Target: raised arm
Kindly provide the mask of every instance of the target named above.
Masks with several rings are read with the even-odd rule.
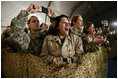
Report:
[[[27,50],[30,42],[30,38],[27,33],[24,32],[26,31],[24,31],[26,27],[26,22],[28,18],[29,13],[41,12],[40,11],[39,7],[40,9],[40,5],[36,4],[30,4],[30,5],[27,10],[21,10],[17,17],[16,17],[12,19],[10,27],[11,27],[10,35],[12,40],[18,47],[18,50],[19,48],[22,52],[23,51]]]

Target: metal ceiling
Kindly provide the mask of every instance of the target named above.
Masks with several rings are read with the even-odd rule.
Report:
[[[1,1],[1,26],[6,26],[10,25],[11,19],[16,16],[17,16],[21,9],[22,10],[26,10],[30,4],[31,3],[37,3],[45,7],[52,7],[56,15],[64,14],[70,17],[70,18],[75,15],[81,14],[83,16],[84,22],[92,21],[95,25],[97,27],[101,26],[100,25],[100,21],[103,19],[107,19],[110,23],[114,21],[117,21],[117,1]],[[39,13],[39,16],[42,18],[42,22],[45,22],[45,19],[46,15],[42,13]],[[47,20],[47,23],[49,23],[49,20]],[[46,19],[48,19],[47,17]]]

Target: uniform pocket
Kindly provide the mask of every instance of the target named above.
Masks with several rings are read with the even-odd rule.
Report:
[[[60,51],[59,50],[59,45],[54,41],[48,41],[48,47],[50,54],[51,54],[55,56],[57,56],[58,55]]]
[[[69,51],[69,56],[72,57],[75,55],[75,49],[71,49],[67,50]]]

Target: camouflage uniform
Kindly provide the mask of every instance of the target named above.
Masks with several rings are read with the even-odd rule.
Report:
[[[45,57],[44,58],[44,62],[48,63],[52,63],[53,58],[58,57],[67,56],[65,57],[70,57],[74,59],[74,62],[81,63],[81,59],[83,52],[82,44],[80,40],[80,38],[77,38],[79,37],[73,34],[71,32],[70,35],[66,36],[64,41],[62,45],[62,43],[59,37],[60,36],[56,36],[50,35],[46,36],[45,41],[44,39],[44,43],[42,49],[41,56]]]
[[[70,29],[72,33],[80,37],[82,36],[80,35],[82,34],[78,33],[78,31],[76,31],[72,26]]]
[[[98,49],[97,45],[93,42],[88,43],[88,39],[86,34],[80,35],[82,34],[79,34],[72,26],[71,28],[71,32],[76,35],[80,37],[81,37],[82,40],[81,41],[83,42],[82,45],[85,53],[90,52],[94,52],[98,50]]]
[[[92,41],[89,43],[88,44],[88,39],[86,34],[84,34],[82,35],[83,47],[85,53],[86,53],[90,52],[89,53],[98,51],[99,49],[97,45]],[[94,36],[93,40],[95,38]]]
[[[108,37],[106,36],[109,35],[111,31],[110,27],[108,26],[102,26],[101,30],[102,28],[102,34],[104,37]]]
[[[24,29],[26,28],[26,23],[28,16],[28,12],[26,10],[22,10],[16,18],[12,19],[11,26],[10,24],[11,28],[10,34],[11,38],[15,44],[16,44],[18,49],[23,52],[30,53],[37,55],[39,55],[41,51],[42,46],[44,38],[47,33],[47,31],[46,30],[42,31],[39,31],[38,35],[36,35],[29,33],[30,34],[26,33],[25,33]]]

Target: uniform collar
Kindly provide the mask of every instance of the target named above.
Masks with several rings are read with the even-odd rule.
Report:
[[[29,33],[30,36],[40,38],[41,37],[43,32],[39,30],[37,34]]]
[[[71,32],[79,36],[81,36],[80,32],[79,34],[78,32],[73,26],[71,29]]]
[[[61,44],[62,44],[60,39],[58,35],[54,36],[54,41],[59,42]],[[64,42],[68,40],[71,41],[70,35],[67,35],[65,38]]]

